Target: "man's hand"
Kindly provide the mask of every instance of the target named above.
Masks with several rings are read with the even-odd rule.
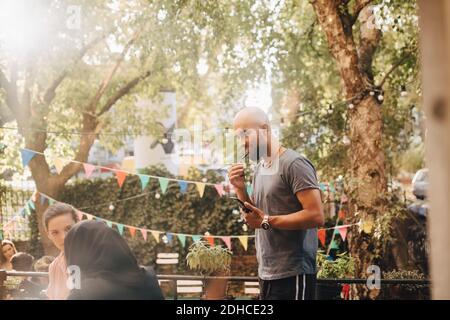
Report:
[[[247,202],[245,202],[244,205],[252,211],[248,213],[245,213],[241,208],[241,213],[245,221],[249,227],[255,229],[260,228],[265,214],[263,211]]]
[[[237,189],[241,190],[245,190],[245,182],[244,165],[242,164],[236,164],[232,166],[231,166],[228,172],[228,176],[231,184]]]

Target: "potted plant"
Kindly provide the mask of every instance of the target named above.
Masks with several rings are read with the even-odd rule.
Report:
[[[355,269],[355,263],[353,258],[346,252],[337,254],[335,261],[328,258],[330,257],[319,250],[317,257],[318,272],[317,275],[318,278],[341,279],[354,275]],[[317,283],[316,298],[319,300],[336,300],[340,299],[340,294],[342,289],[342,285],[338,283]]]
[[[229,276],[230,270],[232,253],[230,250],[219,245],[215,246],[211,246],[207,241],[196,241],[190,246],[189,251],[186,257],[188,267],[193,270],[197,270],[204,276]],[[218,300],[225,299],[226,296],[228,280],[226,279],[206,279],[204,282],[204,287],[205,299],[210,300]]]

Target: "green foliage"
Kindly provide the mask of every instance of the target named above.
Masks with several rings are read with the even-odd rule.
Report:
[[[233,234],[243,235],[252,233],[243,231],[242,224],[238,221],[239,216],[232,213],[233,209],[238,209],[235,202],[230,201],[227,197],[219,197],[215,189],[210,186],[206,186],[204,196],[200,197],[194,185],[190,184],[185,194],[180,193],[177,182],[170,182],[166,194],[161,194],[159,183],[157,179],[151,179],[143,192],[138,176],[128,176],[122,188],[120,189],[115,178],[76,181],[67,185],[59,200],[69,203],[82,210],[108,220],[133,226],[156,230],[192,234],[203,234],[207,232],[213,235],[228,235]],[[137,256],[139,262],[146,265],[154,264],[157,252],[178,252],[181,257],[185,256],[192,239],[187,236],[186,247],[183,248],[175,235],[170,243],[166,244],[161,241],[157,243],[150,233],[146,242],[142,239],[139,229],[133,239],[125,227],[124,236]],[[208,182],[217,182],[221,179],[213,172],[208,172],[204,175],[196,170],[191,170],[188,179],[200,181],[205,177]],[[168,171],[160,167],[151,167],[142,171],[142,173],[166,177],[172,177]],[[232,244],[235,254],[243,254],[244,250],[237,239],[232,239]],[[147,195],[122,202],[115,202],[121,199],[137,195],[147,192]],[[252,241],[249,241],[248,254],[254,254],[254,246]],[[178,271],[186,271],[186,266],[180,262]],[[114,210],[109,210],[110,204],[114,204]],[[155,198],[156,193],[160,194],[160,199]]]
[[[409,279],[422,280],[426,280],[427,278],[423,273],[417,270],[391,270],[393,271],[385,272],[383,274],[383,278],[386,279]],[[423,289],[427,287],[426,285],[422,285],[408,284],[409,285],[404,285],[401,287],[405,290],[409,291],[414,292],[418,290]]]
[[[354,258],[345,252],[336,255],[336,260],[328,260],[327,255],[322,252],[324,251],[319,251],[317,255],[317,262],[318,270],[317,277],[320,278],[332,278],[336,279],[348,277],[353,277],[355,273],[355,263]]]
[[[212,247],[208,242],[204,241],[197,241],[192,244],[189,249],[189,252],[186,257],[187,264],[190,269],[201,271],[200,272],[205,275],[211,275],[215,273],[227,271],[230,269],[232,252],[227,248],[221,246],[216,245]]]

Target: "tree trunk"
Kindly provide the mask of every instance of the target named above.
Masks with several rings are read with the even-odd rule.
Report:
[[[353,38],[352,29],[353,23],[358,16],[351,16],[347,9],[339,6],[339,1],[329,0],[317,0],[312,2],[315,11],[320,25],[325,33],[330,52],[335,60],[341,77],[348,107],[349,136],[351,143],[349,159],[351,168],[350,185],[351,213],[353,222],[364,221],[374,221],[377,215],[381,214],[379,197],[387,191],[385,164],[385,157],[382,145],[382,117],[380,104],[373,95],[369,94],[373,78],[371,71],[372,58],[380,38],[380,32],[368,26],[369,20],[371,14],[370,10],[358,10],[361,32],[361,36],[358,49]],[[357,269],[357,276],[366,277],[366,268],[373,263],[373,249],[370,236],[354,228],[349,231],[348,239],[351,255],[356,259]]]

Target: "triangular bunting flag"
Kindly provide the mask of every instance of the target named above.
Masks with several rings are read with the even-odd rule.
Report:
[[[183,234],[177,234],[178,240],[179,238],[180,243],[183,248],[185,247],[186,240],[186,236]]]
[[[152,230],[150,231],[153,236],[155,239],[158,244],[160,240],[160,233],[157,231]]]
[[[200,197],[203,197],[204,192],[205,188],[205,184],[203,183],[198,182],[194,183],[196,184],[198,192],[199,192]]]
[[[326,187],[324,183],[320,183],[319,185],[320,189],[324,192],[326,191]]]
[[[86,163],[83,164],[83,165],[85,173],[85,177],[88,178],[92,175],[93,172],[96,168],[96,166]]]
[[[215,184],[215,188],[217,192],[220,195],[218,196],[223,196],[225,193],[223,187],[223,185],[221,184]]]
[[[241,243],[245,250],[247,250],[248,246],[248,236],[238,236],[239,239]]]
[[[335,193],[334,183],[331,181],[330,180],[329,185],[330,192]]]
[[[120,188],[121,188],[126,178],[127,174],[127,172],[121,171],[115,171],[117,181]]]
[[[44,205],[47,199],[43,194],[40,194],[40,201],[41,205]]]
[[[134,238],[136,233],[136,228],[131,226],[128,226],[128,229],[130,234],[132,238]]]
[[[206,236],[204,237],[210,245],[211,247],[215,246],[215,242],[213,237],[211,236]]]
[[[164,194],[166,191],[168,186],[169,180],[166,178],[161,177],[159,178],[158,179],[162,193]]]
[[[145,229],[140,229],[141,232],[144,240],[147,241],[147,230]]]
[[[336,227],[333,232],[335,235],[339,234],[339,228]]]
[[[179,187],[180,187],[180,191],[181,193],[185,193],[187,190],[187,182],[185,181],[178,181]]]
[[[22,162],[23,167],[27,166],[28,164],[31,160],[36,154],[35,152],[27,149],[21,149],[20,152],[21,152]]]
[[[247,193],[250,197],[251,196],[253,191],[252,185],[250,184],[249,183],[246,187]]]
[[[87,219],[88,220],[93,220],[93,215],[86,213],[85,212]],[[123,230],[123,225],[122,228]]]
[[[173,238],[173,234],[171,233],[166,233],[167,241],[167,243],[171,243]]]
[[[339,245],[337,243],[335,239],[333,239],[331,243],[331,244],[330,248],[333,249],[339,249]]]
[[[28,202],[28,207],[29,205],[30,209],[35,210],[36,209],[35,206],[34,202],[30,200]]]
[[[319,229],[318,232],[318,238],[321,244],[325,247],[326,243],[326,230],[324,229]]]
[[[56,158],[54,161],[54,164],[57,172],[59,175],[65,166],[67,162],[66,161],[66,160],[60,158]]]
[[[146,175],[139,174],[139,178],[141,183],[142,191],[144,190],[147,185],[149,181],[150,177]]]
[[[221,238],[224,242],[228,248],[229,249],[231,250],[231,238],[228,236],[223,236],[225,237],[221,237]]]
[[[49,200],[49,205],[51,205],[55,204],[56,201],[53,199],[49,198],[48,202]]]
[[[192,238],[194,242],[200,241],[200,240],[202,236],[200,235],[192,235]]]
[[[339,233],[343,241],[347,240],[346,239],[347,231],[347,227],[343,227],[338,229],[339,231]]]
[[[29,206],[28,205],[24,207],[25,214],[29,216],[31,215],[31,212]]]
[[[108,227],[112,228],[112,221],[106,220],[105,221]]]
[[[120,235],[123,235],[124,226],[125,225],[121,224],[116,223],[117,228]]]

